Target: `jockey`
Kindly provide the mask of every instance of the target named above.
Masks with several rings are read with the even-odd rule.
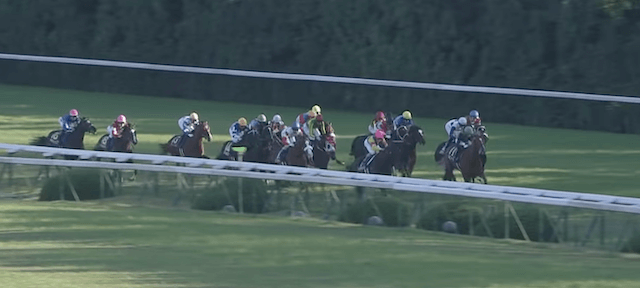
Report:
[[[313,105],[315,106],[311,107],[311,111],[312,111],[317,115],[321,115],[321,109],[319,105]]]
[[[243,139],[244,134],[250,129],[247,125],[247,120],[243,117],[241,117],[229,127],[229,132],[232,139],[231,141],[234,145],[235,146],[240,143]]]
[[[452,143],[459,144],[465,148],[465,143],[460,143],[459,137],[462,132],[463,128],[468,124],[466,117],[461,117],[457,119],[455,118],[448,121],[445,125],[445,130],[449,136],[449,140],[445,144],[439,152],[440,154],[444,154],[446,150]]]
[[[107,144],[107,151],[112,151],[113,147],[114,138],[121,138],[125,126],[128,125],[125,115],[119,115],[112,124],[107,127],[107,132],[109,136],[109,138]]]
[[[481,119],[477,110],[471,110],[468,116],[466,116],[467,118],[467,124],[468,122],[470,126],[471,125],[475,127],[483,125],[481,123]]]
[[[268,125],[266,116],[265,114],[261,114],[259,115],[248,124],[249,129],[258,131],[260,133],[264,127],[265,127]]]
[[[288,127],[281,132],[281,137],[283,146],[276,157],[275,161],[277,164],[284,163],[286,159],[288,152],[291,147],[295,146],[296,136],[301,133],[299,124],[294,122],[292,126]]]
[[[386,117],[383,111],[377,111],[375,117],[372,121],[368,128],[369,131],[372,135],[375,134],[377,130],[382,130],[386,132],[388,131],[387,126],[387,122]]]
[[[382,150],[387,146],[387,143],[385,139],[386,134],[384,130],[378,129],[375,134],[370,136],[365,139],[364,144],[364,145],[368,152],[368,155],[371,155],[376,154]]]
[[[69,134],[73,132],[80,123],[79,112],[75,109],[70,109],[69,113],[59,118],[59,123],[61,126],[62,131],[60,140],[58,145],[61,147],[66,144],[66,140]]]
[[[269,124],[271,129],[274,134],[278,135],[279,132],[283,131],[286,127],[283,122],[281,117],[279,114],[275,114]]]
[[[309,111],[305,113],[301,114],[299,114],[296,118],[295,123],[299,124],[300,128],[301,127],[305,124],[311,119],[315,118],[318,115],[312,110]]]
[[[362,172],[367,170],[368,165],[373,161],[375,155],[386,148],[387,144],[385,138],[386,134],[384,130],[380,129],[371,135],[364,140],[364,145],[368,152],[368,154],[363,158],[358,167],[358,171]]]
[[[181,149],[186,142],[187,138],[193,137],[192,133],[195,128],[196,127],[194,126],[199,124],[199,118],[198,114],[194,111],[189,114],[191,115],[181,117],[178,121],[178,124],[180,128],[183,132],[183,134],[178,144],[178,148]]]
[[[410,111],[406,110],[402,114],[393,119],[394,130],[396,130],[400,127],[405,126],[410,126],[414,124],[413,120],[412,119],[412,115]]]
[[[323,117],[320,113],[314,118],[310,119],[303,127],[303,129],[305,133],[308,137],[311,142],[315,141],[318,138],[322,135],[326,134],[327,133],[326,128],[324,124]]]

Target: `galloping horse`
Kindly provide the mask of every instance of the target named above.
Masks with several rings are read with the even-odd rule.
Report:
[[[269,156],[272,148],[271,144],[272,134],[271,136],[272,131],[267,124],[258,131],[256,131],[254,140],[249,140],[254,143],[249,150],[249,146],[244,156],[243,161],[250,162],[265,163],[269,163]]]
[[[132,126],[134,124],[127,124],[123,129],[121,137],[114,137],[112,146],[110,151],[107,149],[109,137],[109,134],[105,134],[101,137],[96,145],[95,144],[94,150],[99,151],[123,152],[128,153],[132,153],[134,144],[135,146],[138,142],[137,135],[135,131]]]
[[[394,168],[405,177],[410,177],[417,161],[416,147],[418,143],[424,145],[425,143],[423,131],[420,127],[416,125],[409,126],[411,127],[402,126],[392,133],[392,137],[390,142],[401,145],[400,153],[394,162]],[[369,153],[364,146],[364,141],[369,135],[363,135],[355,138],[352,144],[351,153],[356,159],[363,157]]]
[[[121,137],[114,137],[112,141],[113,141],[112,146],[110,150],[107,149],[109,138],[109,134],[105,134],[102,136],[94,147],[94,150],[99,151],[121,152],[128,153],[133,153],[133,146],[138,143],[137,134],[133,128],[133,124],[126,124],[123,129]],[[133,170],[133,174],[128,180],[134,180],[138,174],[138,170]],[[115,170],[115,176],[122,181],[122,175],[120,171]],[[129,160],[125,163],[133,163],[133,160]],[[100,162],[100,157],[96,159]]]
[[[326,133],[321,135],[319,139],[314,143],[313,148],[313,163],[316,168],[324,169],[328,169],[328,164],[330,160],[334,160],[339,163],[344,164],[340,161],[336,159],[336,146],[335,135],[334,130],[331,123],[323,122],[325,126]]]
[[[299,134],[295,136],[295,142],[294,146],[289,148],[289,151],[285,160],[286,164],[290,166],[306,167],[310,165],[310,163],[307,154],[304,150],[306,143],[305,145],[306,136],[302,135],[303,134]]]
[[[181,135],[176,135],[171,138],[166,144],[160,144],[163,153],[167,153],[173,156],[180,156],[200,158],[209,158],[204,153],[203,139],[205,138],[210,142],[212,138],[209,125],[207,121],[197,123],[195,126],[194,132],[192,132],[194,136],[187,139],[184,144],[182,151],[179,149],[178,145]]]
[[[282,140],[279,134],[281,133],[273,133],[273,131],[270,131],[271,138],[270,138],[268,146],[270,147],[266,163],[269,163],[273,164],[277,163],[275,161],[278,154],[282,148],[283,146]]]
[[[472,127],[467,127],[464,129],[472,129],[469,144],[467,148],[461,151],[459,149],[456,145],[453,145],[447,149],[444,156],[438,153],[444,144],[444,143],[439,145],[435,153],[435,158],[437,163],[444,167],[445,171],[443,180],[456,181],[456,177],[453,173],[454,168],[460,170],[465,182],[474,182],[477,177],[481,178],[485,184],[488,182],[484,173],[484,169],[486,162],[486,151],[485,144],[488,140],[488,136],[485,132],[484,126],[479,126],[475,132]],[[455,156],[458,152],[458,162],[455,162]]]
[[[88,119],[83,117],[80,122],[77,126],[75,130],[68,135],[64,144],[65,145],[59,146],[62,134],[62,130],[56,130],[51,132],[46,136],[37,137],[30,142],[30,145],[57,147],[67,148],[74,149],[84,149],[84,137],[86,132],[92,133],[96,133],[96,129],[91,123]],[[74,160],[78,158],[77,156],[70,156],[66,155],[64,159],[69,159]]]
[[[231,147],[247,147],[243,157],[243,161],[248,162],[269,163],[269,157],[272,147],[270,146],[272,137],[270,128],[266,126],[259,130],[251,130],[247,131],[240,142],[236,144],[234,144],[230,141],[225,142],[222,147],[217,159],[224,160],[239,161],[238,156],[235,151],[231,151]]]
[[[410,177],[415,166],[417,159],[416,147],[419,142],[423,146],[425,143],[423,131],[418,125],[413,125],[407,129],[403,127],[398,129],[397,133],[402,145],[399,157],[395,159],[394,166],[395,169],[400,172],[403,177]],[[395,142],[399,140],[391,140]]]
[[[394,168],[394,160],[398,157],[400,153],[402,148],[402,144],[392,142],[383,150],[379,152],[371,158],[367,158],[366,155],[360,157],[356,159],[348,169],[349,172],[360,172],[362,173],[373,174],[392,175]],[[360,169],[363,161],[370,162],[366,166],[364,170]]]

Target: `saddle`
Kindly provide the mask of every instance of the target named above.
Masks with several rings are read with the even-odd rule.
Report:
[[[370,172],[370,166],[371,164],[378,154],[367,154],[360,163],[357,170],[359,172],[369,174]]]
[[[461,153],[469,147],[469,144],[461,141],[459,145],[453,145],[447,152],[447,156],[450,161],[455,164],[456,168],[460,169],[459,165],[460,157]]]

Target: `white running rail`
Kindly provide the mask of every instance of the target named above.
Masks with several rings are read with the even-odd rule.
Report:
[[[133,169],[145,171],[179,173],[201,175],[212,175],[305,182],[392,189],[393,190],[440,194],[549,205],[592,209],[640,214],[640,198],[636,198],[525,188],[432,180],[346,172],[256,163],[240,162],[146,154],[104,152],[9,144],[0,143],[0,150],[5,150],[10,154],[21,152],[39,153],[46,157],[67,155],[78,156],[82,159],[89,160],[95,157],[114,159],[115,163],[108,162],[61,160],[37,158],[6,157],[0,156],[0,163],[32,165],[116,169]],[[184,166],[170,166],[161,164],[184,164]],[[132,159],[135,163],[121,163]]]
[[[553,91],[477,86],[442,84],[404,81],[400,81],[345,77],[267,72],[238,70],[156,64],[146,63],[76,58],[12,54],[0,53],[0,59],[11,60],[56,63],[113,67],[162,71],[183,72],[205,74],[277,79],[307,81],[340,83],[364,85],[396,87],[422,89],[479,93],[502,94],[523,96],[557,98],[574,99],[596,101],[605,101],[640,104],[640,97],[634,97]]]

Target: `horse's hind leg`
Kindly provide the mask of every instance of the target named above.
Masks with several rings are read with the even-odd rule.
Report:
[[[456,178],[453,172],[453,169],[449,168],[450,167],[445,167],[445,174],[443,178],[443,180],[448,181],[456,181]]]

